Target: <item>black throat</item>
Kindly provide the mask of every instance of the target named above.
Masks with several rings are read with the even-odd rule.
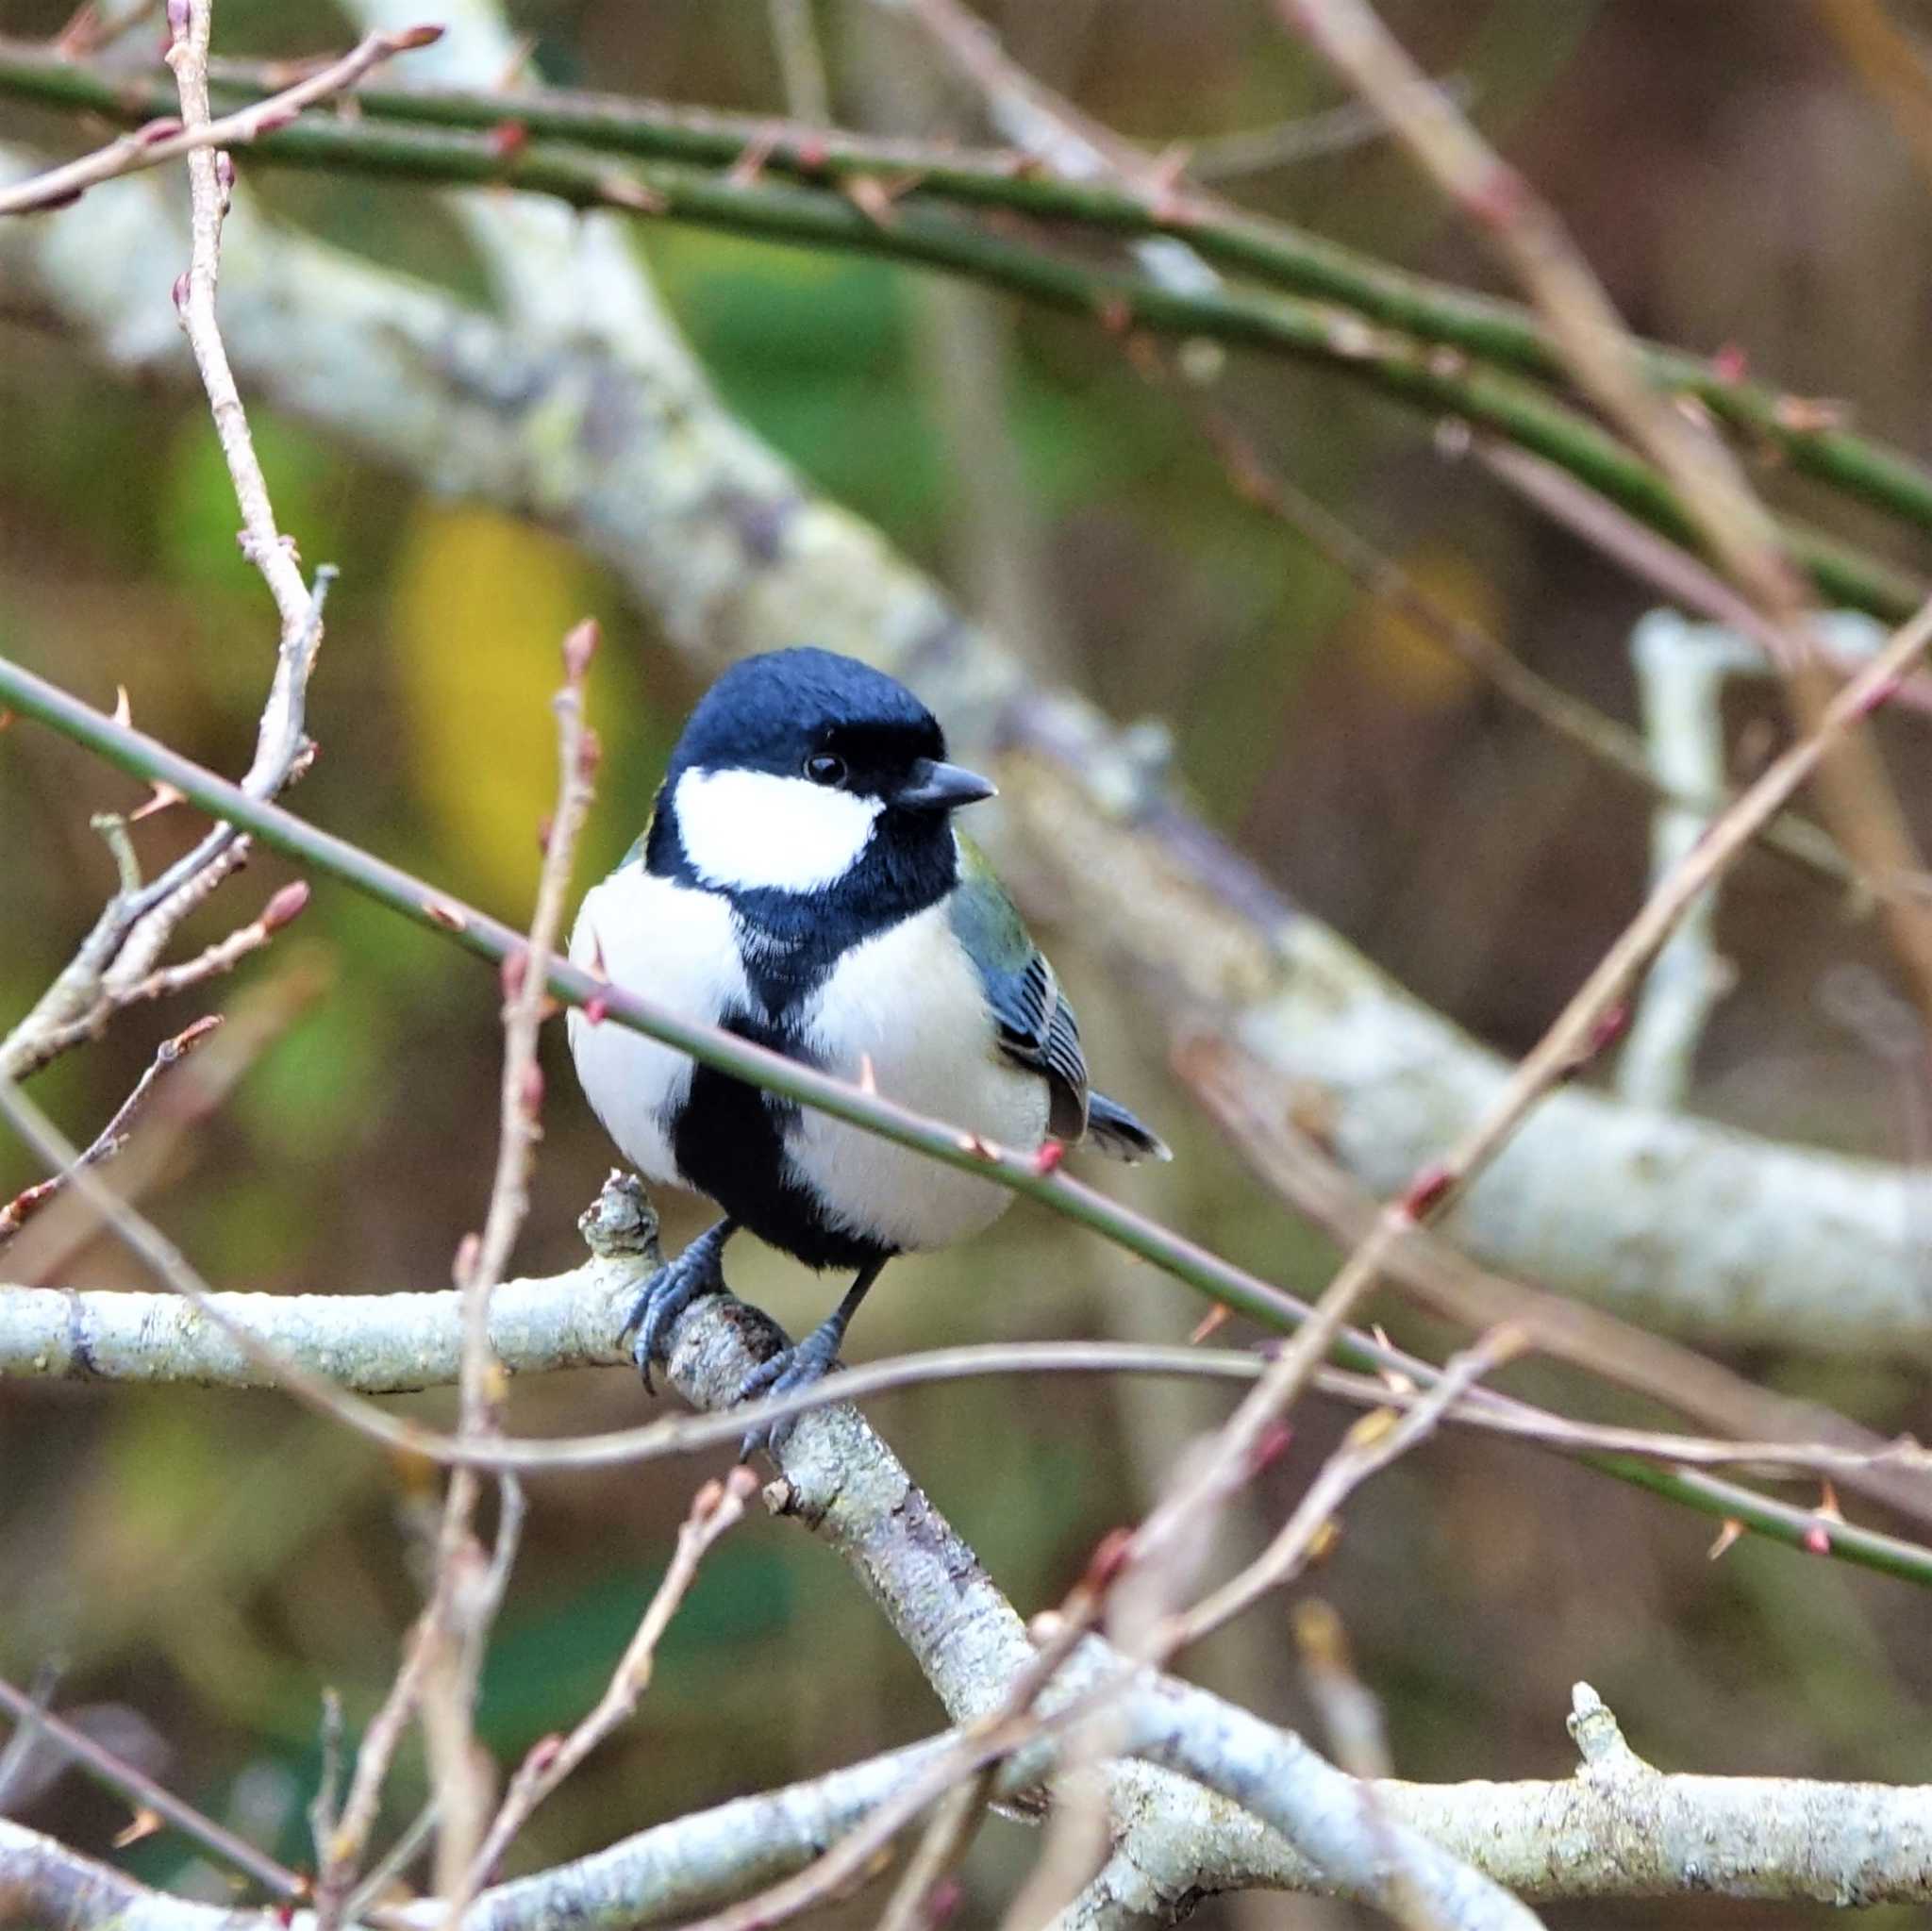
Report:
[[[858,860],[841,879],[808,894],[763,889],[728,891],[752,1007],[723,1012],[718,1022],[728,1031],[798,1059],[811,1060],[802,1025],[811,999],[846,950],[941,901],[958,881],[957,847],[946,817],[883,813]],[[700,1064],[671,1129],[675,1156],[683,1175],[762,1240],[814,1268],[876,1266],[895,1251],[858,1230],[832,1224],[788,1167],[784,1145],[799,1113],[794,1104]],[[650,873],[699,890],[721,890],[696,872],[685,851],[667,785],[644,841],[643,862]]]
[[[856,863],[840,878],[810,891],[797,892],[770,888],[722,888],[697,872],[685,850],[668,780],[646,835],[644,857],[649,873],[726,897],[733,909],[744,972],[767,1022],[779,1028],[820,986],[847,950],[941,901],[958,881],[958,852],[949,817],[942,813],[882,812]]]

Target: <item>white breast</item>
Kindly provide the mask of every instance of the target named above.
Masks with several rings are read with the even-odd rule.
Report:
[[[722,895],[656,877],[633,861],[586,895],[571,938],[570,959],[691,1020],[715,1024],[727,1009],[751,1005],[728,903]],[[666,1125],[689,1090],[694,1064],[688,1057],[610,1022],[592,1026],[577,1008],[568,1014],[568,1035],[580,1081],[591,1103],[625,1158],[653,1179],[681,1185]]]
[[[1049,1096],[1044,1079],[1015,1065],[1000,1052],[978,976],[953,936],[944,907],[935,907],[857,946],[840,960],[806,1015],[806,1044],[829,1072],[857,1081],[867,1059],[882,1096],[982,1135],[998,1144],[1031,1152],[1043,1141]],[[901,1249],[944,1246],[991,1224],[1011,1200],[1007,1190],[808,1109],[786,1142],[791,1164],[843,1224]]]

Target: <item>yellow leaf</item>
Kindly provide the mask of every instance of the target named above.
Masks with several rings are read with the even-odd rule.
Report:
[[[1476,680],[1476,674],[1435,637],[1420,627],[1391,600],[1365,596],[1347,619],[1345,641],[1371,676],[1396,701],[1421,710],[1462,702]],[[1405,573],[1417,589],[1447,615],[1495,633],[1506,614],[1495,586],[1468,557],[1453,549],[1426,544],[1399,560]]]
[[[589,608],[593,590],[588,573],[563,542],[491,510],[430,505],[414,511],[405,535],[393,575],[391,639],[418,791],[442,848],[435,870],[514,921],[532,901],[540,863],[539,834],[555,805],[558,781],[557,729],[549,701],[562,681],[560,641]],[[609,740],[614,736],[593,669],[589,707],[591,723]]]

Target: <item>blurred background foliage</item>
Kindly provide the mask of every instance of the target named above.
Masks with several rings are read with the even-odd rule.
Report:
[[[1005,623],[1048,674],[1173,728],[1180,780],[1276,879],[1417,990],[1505,1051],[1530,1041],[1635,904],[1646,863],[1641,803],[1525,721],[1237,499],[1199,433],[1092,328],[856,261],[689,232],[641,230],[651,271],[725,397],[804,472]],[[1923,1604],[1905,1587],[1746,1543],[1710,1565],[1705,1523],[1526,1451],[1450,1439],[1378,1482],[1318,1585],[1341,1608],[1409,1776],[1561,1774],[1569,1684],[1587,1675],[1664,1766],[1924,1780],[1932,1678]],[[1847,58],[1843,8],[1792,0],[1391,0],[1387,17],[1569,218],[1635,325],[1705,351],[1737,341],[1767,375],[1854,402],[1860,421],[1909,449],[1927,446],[1928,189],[1893,110]],[[366,1720],[414,1609],[422,1478],[271,1396],[0,1386],[0,1667],[18,1681],[58,1658],[62,1706],[136,1709],[149,1763],[190,1796],[300,1860],[323,1685]],[[579,883],[595,878],[635,837],[693,682],[640,614],[567,546],[494,513],[435,500],[257,408],[255,430],[284,528],[341,570],[309,719],[324,754],[294,802],[305,814],[504,913],[525,913],[551,791],[556,641],[587,609],[607,624],[591,706],[608,752]],[[155,1198],[158,1215],[220,1285],[357,1291],[439,1284],[488,1190],[499,1047],[495,978],[447,945],[328,887],[293,935],[204,998],[128,1018],[36,1083],[74,1136],[95,1131],[167,1031],[293,970],[326,975]],[[246,762],[273,631],[204,409],[105,381],[59,342],[0,321],[0,619],[8,650],[95,703],[126,686],[137,723],[218,769]],[[645,1823],[929,1732],[937,1706],[840,1565],[790,1526],[757,1521],[717,1549],[672,1634],[643,1712],[526,1831],[518,1867],[592,1848]],[[1237,358],[1218,395],[1287,471],[1568,689],[1634,716],[1624,641],[1644,592],[1467,468],[1445,467],[1414,421],[1316,374]],[[1051,1602],[1224,1398],[1166,1386],[957,1386],[879,1401],[878,1421],[1024,1610]],[[1827,1018],[1818,987],[1835,962],[1883,964],[1865,927],[1790,871],[1752,862],[1724,900],[1722,942],[1742,972],[1702,1053],[1695,1105],[1761,1130],[1909,1159],[1910,1092]],[[532,1525],[486,1680],[484,1739],[505,1763],[594,1696],[663,1564],[699,1468],[666,1464],[536,1484]],[[1336,100],[1259,1],[1093,0],[1008,5],[991,9],[1012,53],[1098,117],[1155,147],[1281,123]],[[1023,1207],[967,1252],[904,1265],[858,1325],[860,1353],[991,1337],[1184,1336],[1199,1306],[1069,1227]],[[0,1013],[21,1012],[67,957],[111,879],[87,814],[133,803],[127,784],[48,734],[18,726],[0,739]],[[782,105],[765,7],[751,0],[581,0],[518,10],[550,79],[759,111]],[[1289,1285],[1318,1288],[1333,1255],[1252,1187],[1163,1078],[1076,939],[1033,908],[1079,999],[1095,1062],[1180,1143],[1174,1168],[1123,1182],[1137,1202]],[[1487,269],[1397,156],[1365,145],[1229,183],[1254,203],[1429,271],[1483,283]],[[454,231],[422,192],[260,173],[249,182],[291,216],[409,271],[480,291]],[[972,135],[973,113],[917,75],[926,57],[854,0],[826,0],[818,16],[843,120]],[[610,1158],[551,1040],[548,1129],[523,1268],[573,1265],[575,1216]],[[1921,1373],[1883,1361],[1826,1364],[1759,1354],[1738,1365],[1890,1429],[1932,1427]],[[1269,1713],[1306,1722],[1282,1604],[1270,1603],[1203,1652],[1202,1675]],[[614,1427],[647,1412],[633,1375],[616,1371],[518,1385],[513,1427]],[[347,37],[325,11],[223,0],[218,33],[227,51],[304,52]],[[793,1327],[817,1317],[825,1286],[746,1248],[734,1281]],[[125,1814],[69,1777],[26,1820],[103,1851]],[[1238,1536],[1280,1512],[1341,1423],[1314,1405]],[[986,1921],[1036,1839],[994,1823],[969,1866],[968,1922]],[[946,362],[965,312],[997,386],[968,396],[993,445],[967,447]],[[122,1854],[141,1875],[221,1895],[225,1882],[163,1834]],[[1314,1901],[1256,1898],[1210,1906],[1213,1922],[1318,1925],[1348,1915]],[[1917,723],[1893,738],[1906,805],[1924,824],[1932,789]],[[267,857],[187,937],[212,936],[285,875]],[[1811,1910],[1684,1906],[1673,1924],[1805,1923]],[[100,1242],[66,1270],[80,1284],[146,1285]],[[56,31],[59,0],[0,0],[7,32]],[[1608,1398],[1529,1367],[1522,1385],[1607,1415]],[[1552,1923],[1634,1926],[1657,1913],[1579,1906]],[[1776,728],[1773,698],[1744,694],[1733,741]],[[1392,1304],[1380,1311],[1403,1338],[1439,1349],[1452,1339]],[[142,829],[155,863],[192,832],[174,812]],[[72,131],[21,110],[0,131],[71,145]],[[391,1808],[400,1823],[422,1784],[406,1762]],[[0,1145],[0,1198],[31,1174]]]

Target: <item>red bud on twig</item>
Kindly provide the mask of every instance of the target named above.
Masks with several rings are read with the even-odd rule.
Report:
[[[1895,699],[1905,685],[1905,676],[1900,674],[1882,679],[1868,691],[1858,705],[1859,716],[1869,716]]]
[[[601,628],[594,618],[586,618],[574,626],[564,638],[561,648],[566,675],[573,684],[582,682],[601,641]]]
[[[1418,1171],[1401,1203],[1401,1209],[1412,1220],[1421,1221],[1446,1196],[1455,1183],[1456,1175],[1449,1167],[1441,1163],[1433,1163]]]
[[[1248,1471],[1250,1479],[1257,1475],[1286,1454],[1293,1440],[1293,1428],[1288,1422],[1276,1421],[1265,1430],[1250,1454]]]
[[[1190,1345],[1197,1345],[1208,1340],[1232,1318],[1231,1311],[1225,1304],[1215,1303],[1196,1325],[1188,1338]]]
[[[310,888],[306,880],[297,879],[284,886],[272,895],[259,917],[264,932],[271,934],[287,926],[306,909],[310,898]]]
[[[1117,1526],[1105,1534],[1095,1547],[1081,1581],[1081,1588],[1096,1596],[1105,1596],[1129,1562],[1134,1549],[1135,1530],[1126,1526]]]

